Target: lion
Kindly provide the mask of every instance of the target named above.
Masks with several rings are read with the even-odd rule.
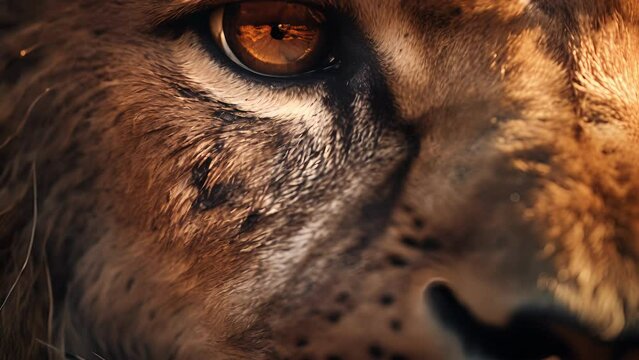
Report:
[[[0,252],[0,359],[168,359],[639,359],[639,3],[633,0],[170,0],[160,1],[8,0],[0,1]]]

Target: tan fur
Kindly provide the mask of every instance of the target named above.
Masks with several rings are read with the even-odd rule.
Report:
[[[10,19],[0,37],[0,257],[0,301],[17,278],[17,286],[0,315],[0,359],[59,357],[62,350],[88,358],[95,353],[108,359],[263,359],[272,358],[361,359],[379,350],[391,359],[460,358],[466,356],[461,344],[438,323],[424,300],[424,291],[435,279],[442,279],[481,321],[503,326],[517,310],[528,307],[567,313],[604,344],[638,333],[639,321],[639,4],[634,0],[350,0],[320,2],[345,14],[348,23],[346,55],[338,71],[301,83],[256,79],[224,64],[207,50],[191,27],[181,32],[183,20],[215,3],[204,1],[46,1],[37,13],[14,1],[0,2],[1,20]],[[34,225],[36,232],[25,272],[18,278]],[[37,222],[32,213],[36,184]]]

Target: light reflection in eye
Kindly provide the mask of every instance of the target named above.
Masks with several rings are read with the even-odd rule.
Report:
[[[306,5],[276,1],[256,1],[223,6],[212,13],[210,19],[210,29],[215,40],[230,59],[247,69],[260,74],[271,76],[293,76],[314,70],[330,61],[328,41],[328,32],[326,16],[318,9]]]

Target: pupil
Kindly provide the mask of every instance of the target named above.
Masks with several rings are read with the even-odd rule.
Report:
[[[279,24],[272,24],[271,27],[271,37],[274,39],[279,40],[283,40],[283,39],[285,36],[286,35],[284,31],[281,29]]]

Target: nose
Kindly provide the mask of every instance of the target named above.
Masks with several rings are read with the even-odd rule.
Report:
[[[428,307],[440,324],[458,339],[467,357],[475,359],[541,359],[594,360],[617,359],[624,360],[639,359],[639,338],[628,335],[604,342],[566,310],[529,308],[516,310],[508,316],[506,325],[493,325],[480,320],[482,314],[474,314],[466,304],[444,282],[429,285],[425,293],[425,300]]]

